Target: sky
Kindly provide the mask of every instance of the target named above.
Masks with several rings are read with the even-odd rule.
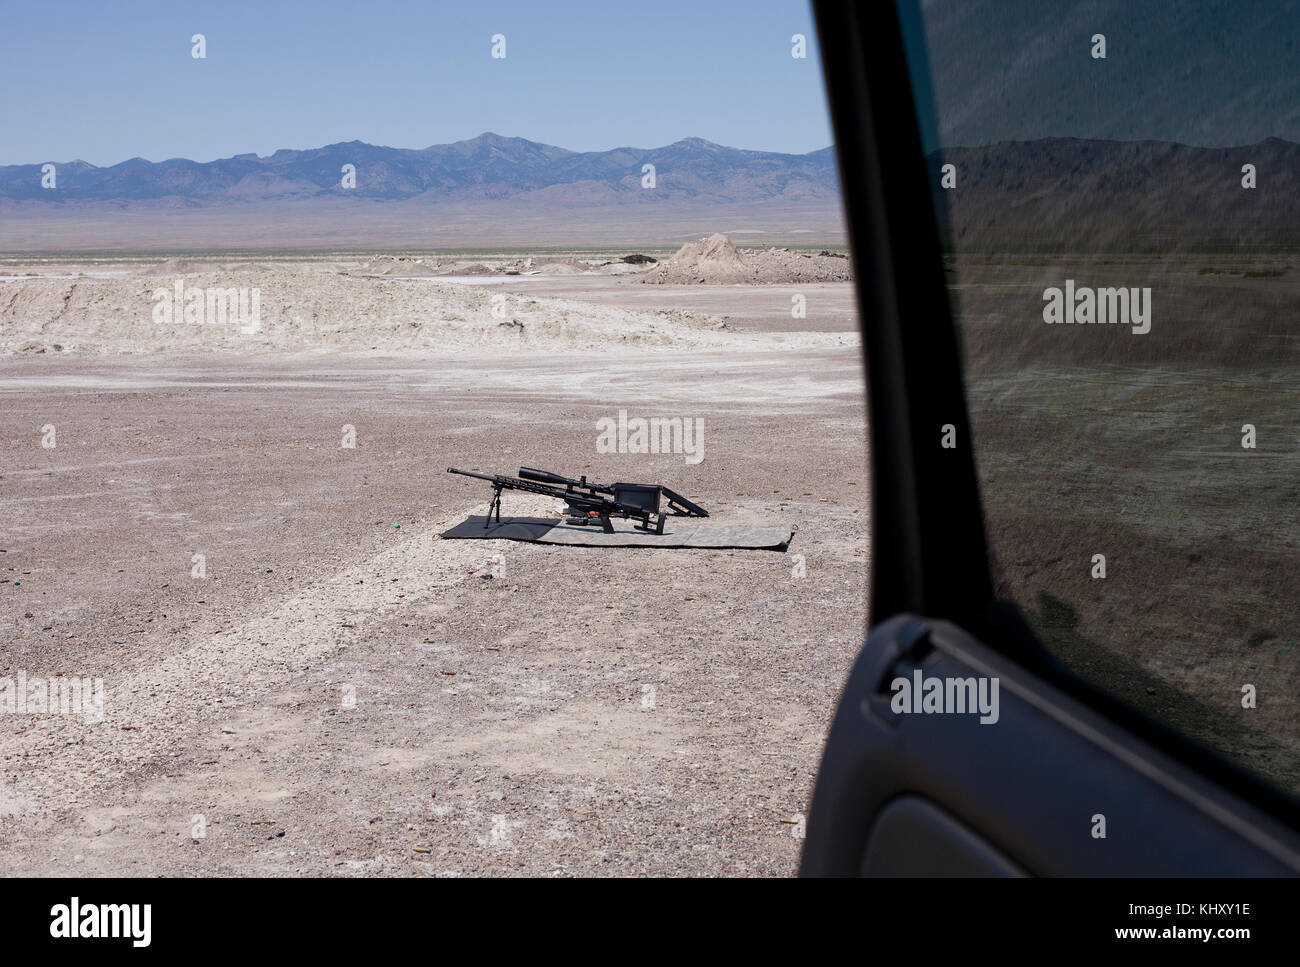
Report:
[[[181,156],[199,161],[354,140],[410,149],[467,139],[489,130],[580,151],[659,147],[689,136],[756,150],[804,153],[832,144],[813,23],[806,0],[654,0],[650,3],[560,0],[369,0],[294,2],[231,0],[82,0],[15,3],[7,4],[0,39],[0,165],[83,160],[106,166],[139,156],[155,162]],[[1050,137],[1166,140],[1205,146],[1246,145],[1271,136],[1300,142],[1300,0],[900,0],[924,35],[911,49],[927,51],[935,109],[926,148]],[[1106,59],[1088,55],[1095,33],[1107,37]],[[791,57],[792,35],[807,37],[807,58]],[[206,36],[206,59],[190,56],[195,32]],[[494,34],[506,35],[506,58],[490,56]]]
[[[243,153],[307,148],[353,140],[415,149],[470,138],[487,131],[581,150],[662,146],[692,135],[735,147],[802,154],[832,144],[810,9],[804,0],[655,0],[651,3],[548,0],[521,2],[411,2],[314,0],[310,3],[164,0],[75,2],[7,3],[0,38],[0,164],[84,161],[107,166],[138,156],[154,162],[181,156],[202,162]],[[808,57],[791,57],[791,36],[808,37]],[[191,36],[205,34],[207,59],[191,57]],[[491,58],[491,37],[506,36],[506,58]]]

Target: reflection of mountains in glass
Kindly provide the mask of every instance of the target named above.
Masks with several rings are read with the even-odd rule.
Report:
[[[1156,141],[1125,142],[1051,139],[968,148],[950,148],[931,154],[927,160],[937,200],[947,208],[951,244],[961,251],[1158,251],[1226,248],[1283,249],[1300,248],[1300,144],[1270,138],[1244,147],[1206,148]],[[945,180],[944,165],[954,165]]]

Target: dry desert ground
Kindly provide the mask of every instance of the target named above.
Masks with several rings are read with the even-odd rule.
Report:
[[[824,732],[865,626],[867,496],[862,375],[849,283],[708,286],[641,283],[637,272],[509,254],[493,263],[403,259],[51,261],[6,264],[0,286],[0,397],[2,401],[0,651],[7,676],[103,679],[103,715],[7,714],[0,732],[0,837],[12,875],[792,875]],[[440,539],[440,531],[485,508],[489,487],[443,472],[448,465],[511,474],[522,464],[608,479],[658,480],[697,498],[721,521],[751,519],[798,528],[789,552],[586,548]],[[597,419],[633,415],[703,419],[705,455],[597,453]],[[154,291],[180,286],[260,290],[260,329],[154,317]],[[506,514],[547,511],[548,498],[507,494]],[[795,290],[807,298],[806,318],[790,317]]]

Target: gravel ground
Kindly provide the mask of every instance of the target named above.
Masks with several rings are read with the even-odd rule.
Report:
[[[5,676],[103,678],[103,720],[39,713],[0,716],[0,839],[11,875],[791,875],[798,865],[799,837],[828,720],[865,628],[867,496],[859,352],[853,347],[722,354],[434,358],[283,355],[275,358],[11,356],[0,372],[3,425],[0,644]],[[578,548],[439,539],[439,532],[486,505],[486,486],[441,472],[449,465],[512,473],[521,463],[612,479],[659,479],[716,511],[798,525],[789,553]],[[703,417],[706,458],[596,454],[595,421],[625,407],[636,415]],[[536,498],[507,497],[505,513],[538,511]],[[356,449],[340,448],[342,425],[356,427]],[[57,427],[57,447],[40,447],[43,426]]]

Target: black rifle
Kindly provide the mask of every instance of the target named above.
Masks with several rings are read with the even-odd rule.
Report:
[[[532,468],[521,467],[518,477],[482,474],[449,468],[447,472],[488,480],[493,485],[493,496],[485,523],[485,530],[491,523],[495,511],[495,521],[500,524],[500,506],[502,490],[508,489],[541,494],[566,501],[565,513],[573,522],[583,524],[594,519],[599,521],[605,533],[614,533],[611,516],[637,520],[636,528],[663,534],[665,513],[661,509],[661,501],[667,499],[669,512],[676,516],[708,517],[707,511],[668,488],[658,485],[623,483],[604,485],[588,482],[585,476],[575,479]]]

